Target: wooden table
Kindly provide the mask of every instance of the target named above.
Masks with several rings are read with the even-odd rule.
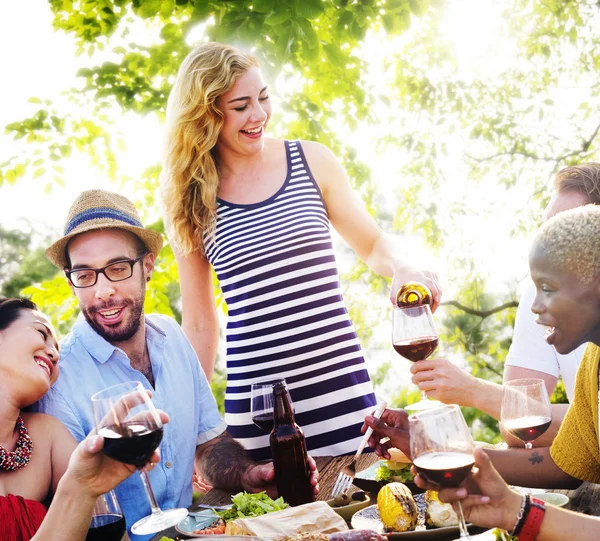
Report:
[[[549,492],[557,492],[567,495],[570,500],[565,508],[591,515],[600,516],[600,485],[584,483],[576,490],[555,490]],[[341,457],[315,457],[320,474],[320,493],[316,500],[330,500],[331,491],[339,472],[343,466],[351,461],[351,455]],[[225,505],[231,503],[231,493],[218,489],[213,489],[205,495],[195,504],[191,506],[189,510],[197,510],[199,502],[206,505]],[[361,455],[357,465],[357,472],[367,468],[377,461],[378,457],[373,453]],[[158,541],[163,535],[174,539],[179,535],[173,527],[154,536],[150,541]],[[446,539],[455,539],[457,535],[452,535]],[[436,536],[436,539],[443,540]],[[428,538],[423,537],[423,541]]]

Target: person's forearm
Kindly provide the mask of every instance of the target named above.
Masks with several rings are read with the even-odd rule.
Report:
[[[551,404],[551,424],[547,431],[533,442],[534,447],[549,447],[558,433],[563,420],[568,410],[569,406],[568,404]],[[507,444],[512,447],[524,447],[524,443],[503,429],[501,424],[501,432],[504,439]]]
[[[473,385],[466,389],[464,395],[465,396],[464,403],[459,405],[473,407],[482,411],[497,420],[500,419],[503,391],[503,386],[492,382],[477,378],[473,378]]]
[[[71,541],[84,540],[89,528],[96,497],[73,480],[68,473],[62,477],[47,514],[32,541],[63,541],[67,539]]]
[[[397,254],[398,248],[389,238],[389,237],[382,232],[372,247],[371,252],[365,256],[364,261],[371,270],[383,276],[392,277],[396,269],[407,266]]]
[[[242,488],[247,489],[244,485],[244,478],[249,468],[257,464],[250,459],[245,449],[227,433],[196,447],[196,464],[203,477],[213,486],[220,489],[236,491]]]
[[[507,449],[503,450],[487,449],[485,451],[500,474],[508,484],[517,486],[543,488],[560,488],[571,489],[579,486],[581,481],[572,477],[563,471],[555,464],[550,455],[550,451],[548,447],[533,449]]]
[[[198,327],[189,323],[184,319],[182,327],[186,336],[194,349],[209,383],[212,381],[216,359],[219,337],[219,327],[218,320],[205,322],[202,327]]]
[[[600,530],[600,517],[590,516],[547,505],[545,514],[538,535],[535,537],[536,541],[563,541],[572,537],[575,532],[577,541],[597,541]]]

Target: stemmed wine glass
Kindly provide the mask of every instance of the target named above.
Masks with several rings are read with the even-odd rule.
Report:
[[[412,306],[394,307],[393,316],[392,343],[395,351],[403,357],[413,362],[423,360],[429,357],[438,346],[438,338],[429,304],[421,304]],[[425,392],[421,390],[421,400],[406,407],[407,410],[418,410],[430,408],[439,405],[439,401],[429,401]]]
[[[91,522],[85,541],[121,541],[126,530],[126,525],[123,513],[114,491],[114,489],[98,497],[95,503]]]
[[[545,383],[542,379],[527,378],[510,381],[504,384],[503,399],[501,409],[501,422],[505,430],[525,443],[525,447],[530,450],[533,446],[533,441],[543,434],[549,427],[551,423],[551,416],[550,403]]]
[[[420,476],[430,483],[439,485],[441,488],[458,487],[469,474],[474,464],[474,445],[469,428],[466,423],[460,408],[456,405],[442,405],[436,408],[418,412],[409,416],[411,451],[414,465]],[[453,503],[459,521],[460,539],[471,539],[467,530],[460,500]]]
[[[285,379],[281,378],[272,378],[253,382],[251,386],[251,410],[252,420],[255,425],[263,431],[269,434],[272,432],[274,426],[273,407],[273,388],[275,384],[281,382],[285,385]]]
[[[142,482],[146,490],[152,511],[151,515],[138,520],[131,528],[132,533],[139,535],[147,535],[175,525],[187,516],[188,510],[183,508],[162,511],[158,505],[152,489],[147,471],[141,468],[146,464],[163,438],[163,427],[162,422],[147,392],[140,382],[131,381],[112,386],[91,396],[97,433],[104,437],[103,453],[118,461],[136,466],[139,470]]]

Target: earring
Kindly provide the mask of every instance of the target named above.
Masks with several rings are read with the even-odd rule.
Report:
[[[147,282],[150,282],[150,277],[149,275],[146,279]]]

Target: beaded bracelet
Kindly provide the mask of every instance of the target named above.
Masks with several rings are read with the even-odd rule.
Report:
[[[531,498],[530,494],[524,494],[521,507],[517,515],[515,525],[510,535],[516,537],[517,537],[521,531],[526,520],[531,506]]]

